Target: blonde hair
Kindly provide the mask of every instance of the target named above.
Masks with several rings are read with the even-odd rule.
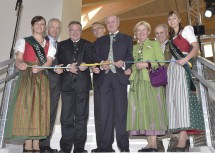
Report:
[[[141,21],[139,22],[135,25],[133,29],[134,33],[136,33],[139,26],[144,25],[147,29],[150,35],[151,29],[151,27],[149,23],[145,21]]]

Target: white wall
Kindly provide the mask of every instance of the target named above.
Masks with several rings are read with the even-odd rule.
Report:
[[[22,2],[23,7],[21,16],[20,21],[19,32],[17,38],[17,39],[31,35],[31,20],[34,16],[39,15],[43,16],[47,21],[51,18],[56,17],[60,19],[61,19],[62,15],[63,0],[23,0],[23,4]],[[10,52],[12,44],[16,21],[17,16],[16,15],[15,7],[17,0],[2,0],[0,7],[0,22],[1,20],[0,27],[0,61],[6,60],[9,59]]]

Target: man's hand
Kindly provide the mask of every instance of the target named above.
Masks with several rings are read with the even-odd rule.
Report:
[[[110,70],[110,65],[108,64],[104,64],[102,65],[101,65],[103,69],[103,70],[108,71],[106,70]],[[101,63],[109,63],[111,61],[106,60],[108,61],[104,61]]]
[[[53,70],[58,74],[59,74],[63,73],[63,69],[61,68],[57,68]],[[55,66],[60,67],[64,65],[62,64],[58,65]]]
[[[77,72],[78,70],[77,66],[77,62],[75,63],[73,63],[69,65],[67,69],[71,72],[71,73],[78,74]]]
[[[93,73],[98,74],[100,73],[100,69],[97,67],[96,66],[92,66],[92,68],[91,68]]]
[[[117,62],[112,63],[116,66],[116,67],[121,68],[124,66],[124,61],[120,60]]]
[[[79,69],[80,71],[84,71],[89,67],[85,66],[81,66],[82,64],[87,64],[83,62],[84,63],[81,63],[80,67],[79,65]]]
[[[124,73],[126,76],[130,76],[132,71],[129,67],[128,69],[125,70]]]

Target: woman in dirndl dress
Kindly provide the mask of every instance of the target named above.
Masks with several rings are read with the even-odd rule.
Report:
[[[157,135],[165,135],[167,128],[167,116],[166,112],[165,91],[164,86],[157,87],[153,87],[150,82],[149,76],[147,68],[148,68],[148,63],[144,61],[149,60],[153,61],[158,60],[164,60],[164,56],[159,42],[150,40],[149,41],[148,37],[151,31],[150,24],[144,21],[141,21],[135,25],[134,29],[134,33],[139,43],[133,46],[133,55],[134,59],[137,63],[132,66],[132,71],[131,75],[129,79],[131,84],[130,85],[128,100],[127,125],[127,130],[130,135],[144,135],[147,137],[148,145],[144,148],[141,149],[137,152],[157,152]],[[156,68],[159,65],[156,63],[152,63],[152,67]]]
[[[32,32],[32,36],[23,39],[19,39],[16,43],[15,48],[16,59],[15,63],[16,67],[20,70],[14,91],[14,95],[9,107],[8,115],[6,125],[5,134],[5,138],[10,139],[21,139],[26,141],[23,147],[23,152],[33,152],[40,151],[39,146],[39,140],[45,138],[49,135],[50,121],[50,91],[49,82],[46,70],[39,68],[33,66],[50,66],[54,57],[56,50],[49,42],[44,39],[43,35],[46,29],[46,20],[41,16],[36,16],[31,20]]]
[[[201,103],[196,96],[196,91],[191,75],[190,67],[188,63],[190,59],[197,55],[199,49],[197,40],[195,36],[194,31],[192,26],[185,26],[184,29],[181,25],[181,19],[178,13],[174,11],[170,11],[168,15],[168,23],[171,29],[170,34],[170,42],[169,40],[170,47],[170,51],[172,55],[172,59],[177,61],[169,64],[168,71],[168,83],[166,87],[166,95],[167,107],[169,122],[169,129],[171,133],[179,133],[178,143],[175,148],[170,151],[175,152],[181,152],[188,151],[189,145],[186,141],[188,134],[196,134],[204,130],[204,125],[203,114],[202,110]]]

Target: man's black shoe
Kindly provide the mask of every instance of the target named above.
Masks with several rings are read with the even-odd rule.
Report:
[[[74,150],[73,153],[88,153],[88,151],[86,150]]]
[[[58,150],[57,149],[53,149],[49,146],[42,146],[44,147],[40,147],[40,152],[43,153],[58,153]]]
[[[98,148],[94,149],[93,150],[92,148],[91,153],[100,152],[114,152],[116,151],[112,149],[110,150],[106,150]]]
[[[92,149],[91,152],[91,153],[100,152],[99,150],[101,149],[97,148],[96,149]]]
[[[129,153],[131,151],[128,149],[123,149],[119,152],[125,152]]]

